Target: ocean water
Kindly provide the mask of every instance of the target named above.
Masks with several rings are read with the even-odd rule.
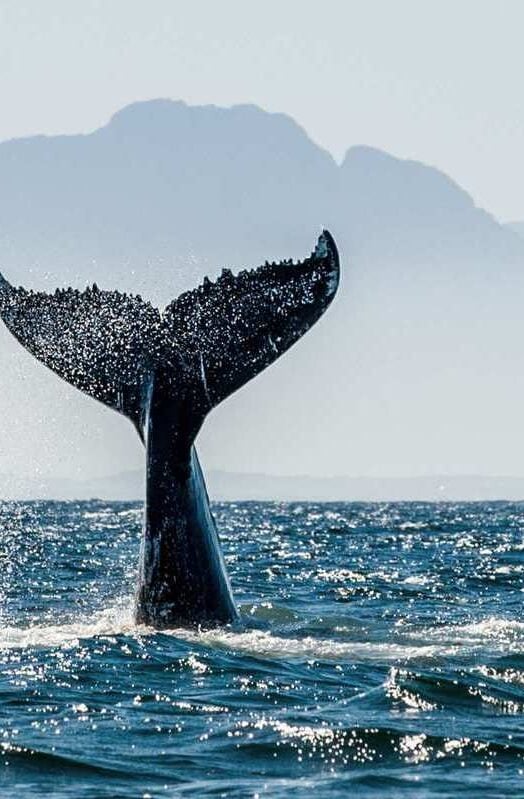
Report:
[[[155,631],[133,624],[133,598],[141,524],[141,507],[130,503],[84,502],[80,503],[30,502],[0,504],[0,793],[3,797],[348,797],[524,797],[524,505],[504,503],[468,504],[334,504],[226,503],[213,506],[243,621],[237,629]]]

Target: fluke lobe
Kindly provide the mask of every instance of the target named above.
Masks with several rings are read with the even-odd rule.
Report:
[[[301,262],[283,261],[234,275],[226,269],[214,283],[205,277],[201,286],[178,297],[162,312],[138,297],[91,287],[82,292],[68,288],[50,295],[12,287],[0,274],[0,315],[11,332],[36,358],[79,389],[130,418],[146,448],[146,500],[136,605],[136,620],[158,628],[180,625],[205,625],[233,622],[238,618],[194,441],[209,411],[278,358],[318,320],[333,299],[339,282],[339,258],[333,238],[324,230],[312,255]]]

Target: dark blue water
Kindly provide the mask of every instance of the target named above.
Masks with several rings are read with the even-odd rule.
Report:
[[[239,630],[155,632],[132,624],[132,604],[141,522],[140,506],[122,503],[43,503],[0,504],[0,795],[27,797],[310,797],[435,797],[524,796],[524,504],[301,504],[241,503],[214,506],[235,592],[246,622]]]

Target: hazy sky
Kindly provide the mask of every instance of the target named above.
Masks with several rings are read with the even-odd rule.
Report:
[[[524,4],[521,0],[326,0],[320,3],[307,0],[219,0],[184,2],[173,0],[0,0],[0,140],[38,133],[84,132],[104,124],[114,111],[135,100],[164,96],[197,104],[214,103],[222,106],[251,101],[269,110],[287,112],[303,125],[312,137],[339,159],[350,145],[364,143],[383,148],[399,156],[422,160],[446,171],[475,197],[476,201],[503,220],[524,219],[524,161],[522,151],[524,120],[524,93],[522,89]]]

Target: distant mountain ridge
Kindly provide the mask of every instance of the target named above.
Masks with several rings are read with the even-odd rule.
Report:
[[[162,304],[221,267],[253,267],[267,260],[307,255],[321,226],[332,229],[342,255],[342,281],[338,298],[324,319],[284,358],[215,411],[198,439],[206,467],[233,472],[336,474],[387,472],[391,474],[443,472],[524,474],[524,434],[520,420],[524,391],[521,351],[524,338],[524,241],[514,230],[500,224],[447,176],[434,168],[362,146],[350,148],[341,166],[288,117],[245,105],[227,109],[161,100],[135,104],[117,112],[106,126],[86,135],[31,138],[0,143],[0,269],[14,282],[40,288],[97,281],[100,286],[134,290]],[[63,384],[37,364],[2,330],[0,334],[2,386],[0,413],[6,422],[0,438],[0,470],[23,473],[26,461],[35,461],[42,474],[59,475],[67,468],[93,478],[140,464],[141,448],[128,424]]]
[[[414,501],[427,502],[494,501],[524,501],[524,478],[469,475],[434,475],[414,478],[330,477],[317,478],[305,475],[285,476],[210,471],[207,476],[208,487],[212,501],[355,502],[395,502]],[[0,476],[0,501],[26,499],[53,499],[70,501],[95,499],[111,501],[144,501],[144,476],[140,469],[85,481],[65,478],[45,479],[34,479]]]
[[[30,266],[36,283],[46,271],[59,281],[95,279],[103,284],[118,278],[136,290],[168,292],[175,283],[194,279],[200,264],[213,270],[226,263],[240,267],[303,249],[320,225],[331,226],[338,233],[345,253],[355,256],[442,260],[452,253],[471,260],[483,251],[505,260],[524,257],[522,241],[476,206],[470,196],[440,171],[413,161],[404,161],[368,146],[350,148],[340,168],[329,154],[317,147],[292,119],[282,114],[269,114],[252,105],[222,109],[214,106],[192,107],[182,102],[159,100],[137,103],[117,112],[106,126],[87,135],[43,136],[0,143],[0,257],[4,268],[25,277]]]

